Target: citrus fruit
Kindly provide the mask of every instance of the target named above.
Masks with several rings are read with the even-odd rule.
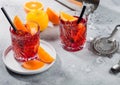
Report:
[[[64,12],[60,12],[60,18],[65,21],[72,21],[77,20],[77,18],[69,14]]]
[[[27,25],[25,25],[29,33],[31,33],[33,35],[38,32],[39,28],[39,25],[37,23],[33,22],[30,22],[30,21],[25,24]]]
[[[48,7],[46,11],[46,12],[48,15],[49,19],[53,24],[58,25],[59,23],[59,16],[55,11]]]
[[[53,62],[54,60],[54,58],[46,52],[43,48],[39,46],[38,51],[38,55],[41,61],[42,61],[49,64]]]
[[[82,38],[82,37],[85,32],[86,28],[84,24],[83,23],[79,23],[78,26],[78,30],[79,30],[75,36],[74,35],[74,40],[75,42],[81,38]]]
[[[13,22],[17,30],[19,30],[27,32],[27,29],[26,28],[18,16],[15,16],[13,20]]]
[[[42,3],[38,1],[27,1],[29,2],[25,2],[24,7],[25,12],[27,13],[31,11],[38,10],[43,10],[44,7]]]
[[[43,67],[45,64],[45,63],[38,60],[30,60],[22,63],[22,67],[26,68],[24,69],[32,70],[36,70]]]
[[[26,19],[28,21],[32,21],[38,23],[40,27],[40,31],[42,31],[46,29],[48,25],[49,20],[48,17],[47,13],[42,10],[34,10],[36,11],[32,11],[27,14]]]

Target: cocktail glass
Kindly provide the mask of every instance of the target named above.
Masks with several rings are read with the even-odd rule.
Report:
[[[12,28],[11,26],[10,29],[11,39],[12,43],[12,47],[14,54],[15,59],[21,62],[35,59],[37,58],[37,53],[40,41],[40,36],[39,38],[40,34],[39,26],[38,25],[38,30],[33,36],[32,34],[28,32],[20,31],[15,32]]]
[[[87,32],[86,34],[87,30],[87,16],[85,15],[84,14],[80,22],[77,24],[77,20],[69,21],[69,20],[67,21],[60,18],[60,35],[62,46],[65,50],[70,51],[76,51],[81,50],[84,46],[86,40],[86,36]],[[70,11],[66,12],[66,13],[70,14],[75,17],[78,18],[80,14],[80,11]]]

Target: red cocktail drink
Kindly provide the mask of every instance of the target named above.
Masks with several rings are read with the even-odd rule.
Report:
[[[69,51],[76,51],[81,50],[84,46],[84,44],[86,40],[86,34],[87,28],[86,23],[87,25],[87,20],[84,18],[83,17],[79,23],[78,25],[77,22],[78,19],[71,21],[67,21],[60,19],[60,35],[61,41],[63,48]],[[76,18],[78,18],[77,16]]]
[[[15,32],[11,27],[10,29],[12,44],[12,46],[14,54],[15,59],[19,61],[26,61],[31,60],[37,58],[37,53],[40,41],[40,37],[39,39],[40,34],[40,30],[38,30],[33,36],[32,34],[28,32],[20,31]]]

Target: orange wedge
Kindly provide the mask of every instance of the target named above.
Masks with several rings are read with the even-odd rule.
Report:
[[[72,21],[77,20],[77,18],[69,14],[64,12],[60,12],[60,18],[65,21]]]
[[[54,58],[47,53],[43,48],[39,46],[38,51],[38,55],[41,61],[42,61],[48,64],[52,63],[54,60]]]
[[[84,24],[83,23],[79,23],[78,26],[79,30],[77,34],[76,35],[75,37],[74,35],[74,40],[75,42],[82,37],[85,32],[86,28]]]
[[[36,70],[43,67],[45,64],[45,63],[38,60],[31,60],[24,62],[22,65],[22,67],[26,68],[24,69],[32,70]]]
[[[58,25],[59,23],[59,16],[55,11],[48,7],[46,11],[46,12],[48,15],[49,19],[53,24]]]
[[[43,8],[44,8],[42,3],[37,1],[29,1],[24,4],[24,9],[26,13],[31,12],[29,11],[39,10],[43,10]]]
[[[24,26],[22,22],[18,16],[15,16],[13,22],[17,30],[19,30],[27,32],[27,30],[25,26]]]
[[[37,23],[33,22],[30,22],[30,21],[26,23],[26,27],[29,33],[31,33],[33,35],[38,32],[39,26]]]

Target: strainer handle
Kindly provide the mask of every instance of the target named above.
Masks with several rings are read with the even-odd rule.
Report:
[[[111,34],[108,40],[109,41],[113,42],[115,39],[116,34],[117,35],[119,31],[118,30],[120,29],[120,25],[117,25]]]

